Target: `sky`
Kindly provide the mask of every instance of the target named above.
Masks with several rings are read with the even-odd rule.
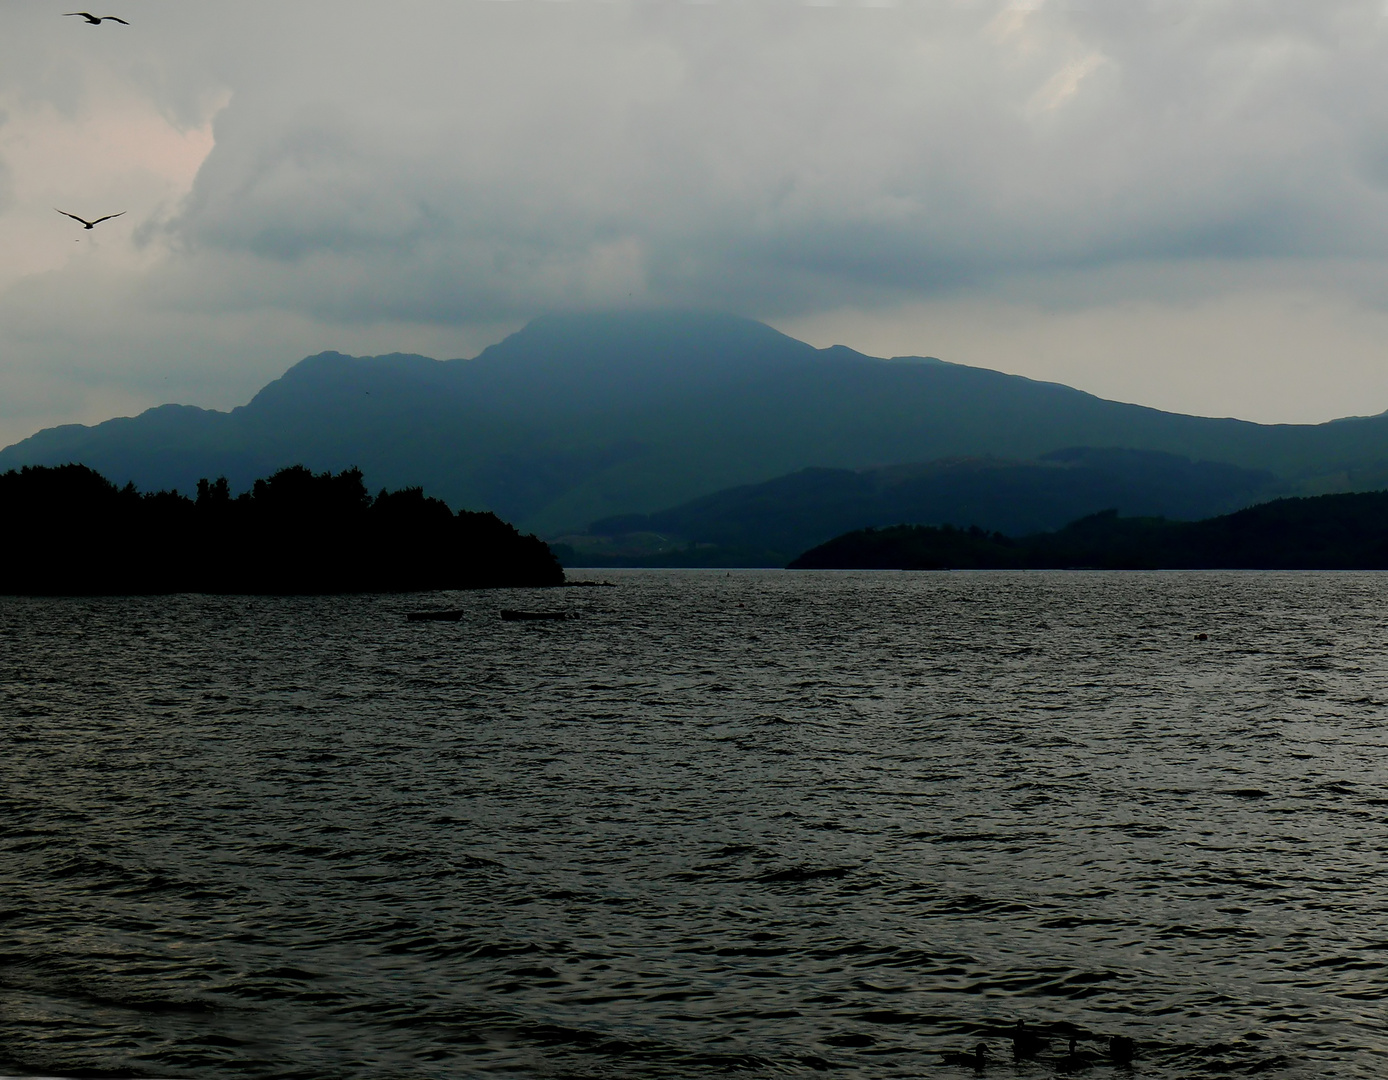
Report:
[[[1068,383],[1104,396],[1190,413],[1304,423],[1388,410],[1388,11],[1383,0],[923,0],[828,2],[637,0],[101,0],[131,25],[89,26],[49,0],[0,0],[0,446],[57,423],[91,423],[169,401],[229,409],[307,353],[470,355],[544,312],[674,307],[737,311],[821,346],[843,343],[876,355],[923,355]],[[57,212],[124,215],[89,231]]]

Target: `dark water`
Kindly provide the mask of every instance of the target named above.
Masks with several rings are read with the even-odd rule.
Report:
[[[1059,1052],[1014,1065],[1005,1030],[1018,1016],[1098,1054],[1112,1032],[1140,1040],[1136,1076],[1379,1077],[1388,1074],[1385,963],[1388,959],[1388,574],[1083,574],[815,575],[660,572],[606,574],[619,588],[426,597],[0,600],[0,1069],[14,1073],[365,1077],[517,1075],[598,1077],[974,1075],[939,1056],[984,1041],[997,1058],[988,1075],[1053,1076]],[[500,606],[571,607],[582,618],[559,624],[502,623]],[[466,607],[458,624],[403,621],[421,603]],[[1090,1076],[1130,1075],[1100,1063]]]

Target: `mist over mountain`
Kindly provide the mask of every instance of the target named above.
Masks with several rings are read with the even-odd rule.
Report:
[[[840,346],[819,350],[751,320],[716,314],[663,312],[542,317],[471,360],[442,361],[402,354],[359,358],[329,352],[306,358],[229,414],[173,404],[96,425],[49,428],[0,452],[0,468],[82,462],[121,484],[189,491],[200,476],[226,475],[235,488],[292,463],[332,472],[359,465],[371,487],[423,486],[456,507],[493,510],[524,529],[555,537],[616,514],[648,514],[735,486],[759,483],[810,467],[853,470],[963,456],[1027,461],[1067,447],[1106,447],[1156,451],[1273,473],[1269,493],[1290,494],[1382,487],[1388,477],[1388,416],[1357,418],[1316,425],[1269,425],[1182,415],[1102,399],[1065,386],[924,358],[877,359]]]

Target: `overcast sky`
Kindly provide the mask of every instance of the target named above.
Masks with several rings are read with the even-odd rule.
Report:
[[[412,351],[466,357],[543,311],[631,306],[695,306],[742,312],[820,345],[844,343],[878,355],[921,354],[1069,383],[1106,396],[1184,411],[1268,421],[1311,421],[1388,410],[1388,23],[1384,0],[922,0],[897,4],[552,0],[100,0],[130,27],[61,17],[74,0],[0,0],[0,445],[56,423],[96,421],[167,401],[230,408],[306,353]],[[53,207],[88,217],[127,211],[89,233]]]

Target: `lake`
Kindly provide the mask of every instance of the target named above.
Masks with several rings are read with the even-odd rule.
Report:
[[[1343,573],[854,573],[584,571],[614,588],[312,598],[168,597],[0,600],[0,1070],[12,1074],[197,1077],[433,1077],[974,1076],[941,1056],[987,1044],[990,1076],[1052,1076],[1072,1034],[1099,1076],[1379,1077],[1387,1074],[1388,575]],[[1053,1039],[1038,1060],[1013,1063],[1008,1029],[1020,1018]],[[500,608],[570,609],[570,622],[501,622]],[[1102,1057],[1113,1034],[1139,1040],[1132,1072]],[[406,622],[406,611],[462,607],[460,622]]]

